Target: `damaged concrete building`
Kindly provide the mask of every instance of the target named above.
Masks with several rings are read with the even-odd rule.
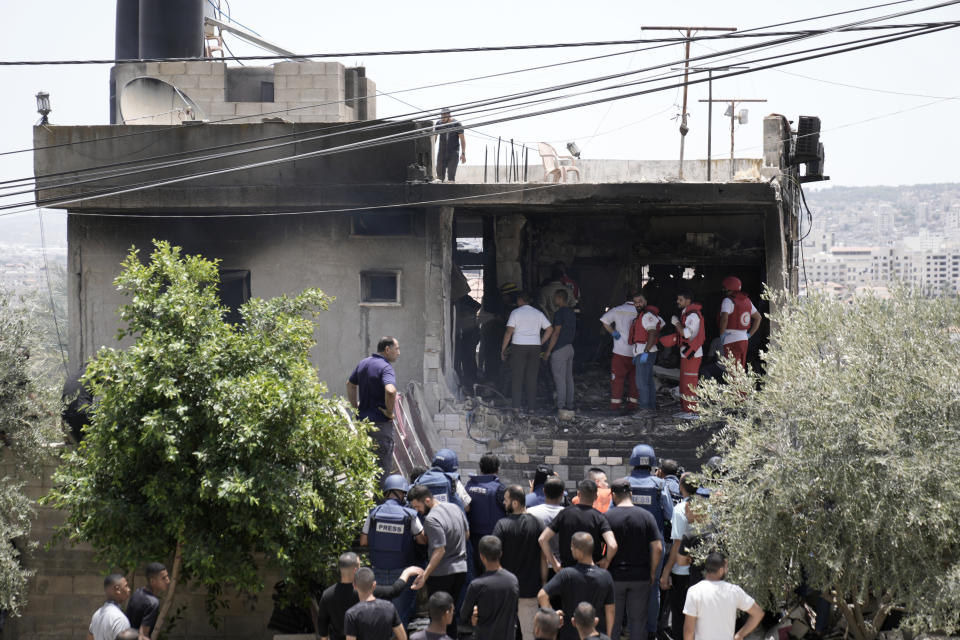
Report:
[[[328,62],[285,62],[242,72],[210,61],[119,64],[112,72],[115,124],[92,126],[38,126],[34,130],[37,205],[68,211],[69,360],[77,369],[104,345],[115,345],[119,296],[111,285],[130,246],[149,254],[152,240],[161,239],[221,263],[223,301],[232,309],[251,297],[267,298],[316,286],[337,299],[318,321],[314,359],[320,377],[338,394],[356,362],[373,351],[381,335],[397,336],[403,353],[395,367],[403,389],[402,442],[397,455],[401,469],[422,462],[443,446],[458,451],[463,471],[474,470],[483,451],[502,453],[504,477],[522,482],[537,463],[550,462],[570,482],[582,479],[586,466],[603,465],[612,477],[626,471],[625,456],[640,437],[652,439],[661,453],[695,464],[695,446],[672,425],[656,419],[626,420],[589,417],[589,398],[584,398],[585,415],[570,423],[544,417],[529,421],[504,411],[497,360],[473,348],[469,371],[458,365],[458,301],[467,295],[490,316],[498,314],[499,288],[508,282],[534,292],[560,261],[580,287],[577,373],[603,387],[609,368],[609,340],[597,321],[607,308],[623,302],[628,288],[642,286],[668,319],[680,286],[692,287],[708,312],[708,341],[717,332],[709,318],[720,309],[720,279],[736,273],[759,307],[762,287],[797,291],[799,167],[793,149],[796,135],[785,116],[771,115],[764,120],[763,158],[737,160],[738,180],[711,183],[701,178],[705,162],[687,161],[684,181],[675,180],[676,163],[622,163],[616,171],[588,173],[577,183],[432,183],[421,178],[433,175],[432,121],[376,120],[375,88],[363,71]],[[163,90],[149,78],[176,88],[171,109],[159,121],[125,113],[123,88],[133,86],[136,96]],[[262,620],[262,607],[250,615]]]

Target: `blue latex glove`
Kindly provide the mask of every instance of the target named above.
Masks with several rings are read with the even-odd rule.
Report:
[[[644,352],[638,355],[638,362],[642,363],[646,363],[648,361],[650,354],[649,352]]]
[[[611,334],[614,340],[619,340],[621,339],[621,335],[618,331],[614,330]]]

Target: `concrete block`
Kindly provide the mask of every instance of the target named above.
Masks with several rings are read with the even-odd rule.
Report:
[[[590,458],[591,465],[601,465],[606,464],[607,457],[594,456]]]
[[[328,92],[324,89],[309,88],[309,89],[301,89],[301,101],[305,103],[317,104],[326,103],[328,100]]]
[[[297,63],[300,69],[299,71],[300,75],[323,75],[326,71],[326,63],[321,61],[306,61]]]
[[[568,441],[562,440],[552,440],[552,451],[553,455],[557,456],[566,457],[569,451],[569,445]]]
[[[264,110],[264,103],[253,103],[241,102],[236,104],[236,112],[238,116],[251,115],[260,115]]]
[[[222,86],[218,88],[205,88],[201,87],[190,90],[189,95],[196,103],[201,104],[205,102],[208,103],[224,102],[224,90]]]
[[[300,63],[292,62],[279,62],[274,65],[274,75],[300,75]]]
[[[308,88],[312,87],[312,77],[305,75],[298,75],[294,76],[281,76],[284,80],[287,88]],[[277,88],[276,82],[274,87]]]
[[[189,89],[198,87],[199,76],[187,74],[187,75],[176,76],[172,78],[172,84],[181,89]]]
[[[205,115],[213,119],[220,119],[224,117],[231,117],[236,115],[236,107],[237,103],[215,103],[210,105],[210,109],[204,111]]]
[[[560,456],[548,455],[550,456],[545,456],[544,460],[546,464],[554,465],[558,465],[560,462]]]
[[[592,457],[596,457],[600,455],[599,450],[600,449],[589,449],[588,454],[588,456]]]
[[[219,75],[206,75],[204,76],[196,76],[197,84],[194,86],[207,89],[218,89],[222,91],[225,90],[225,84],[224,77]]]
[[[311,86],[315,88],[321,88],[326,89],[337,94],[342,94],[344,89],[343,80],[340,76],[330,75],[319,75],[310,77]]]
[[[287,102],[293,104],[300,103],[302,102],[300,89],[296,88],[277,89],[275,86],[274,99],[277,101]]]
[[[159,62],[159,75],[164,76],[170,76],[183,75],[187,73],[185,62]]]
[[[151,62],[142,64],[143,68],[142,75],[155,76],[160,75],[160,63],[156,62]]]
[[[622,464],[623,460],[622,457],[606,457],[606,464],[613,466]]]
[[[186,62],[186,73],[190,75],[211,75],[215,66],[216,66],[222,75],[225,64],[224,63],[220,63],[201,61],[203,62]]]
[[[280,76],[274,75],[274,90],[288,88],[288,82],[291,77],[298,77],[296,76]]]
[[[526,454],[515,454],[513,457],[514,462],[521,464],[526,464],[530,462],[530,456]]]

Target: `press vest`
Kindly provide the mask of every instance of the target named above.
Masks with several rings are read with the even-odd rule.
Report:
[[[734,306],[734,311],[728,314],[726,330],[749,330],[751,326],[751,310],[753,306],[749,297],[742,292],[735,292],[730,298]]]
[[[632,494],[631,499],[634,505],[645,509],[652,514],[662,534],[665,525],[666,515],[663,510],[661,499],[664,487],[664,480],[651,475],[643,476],[630,475],[629,480]]]
[[[417,513],[412,509],[403,506],[391,498],[372,510],[368,534],[371,564],[378,569],[388,570],[404,568],[414,563],[414,539],[412,533],[412,519],[417,517]]]
[[[681,350],[681,355],[692,358],[697,351],[703,346],[705,339],[705,325],[701,310],[701,305],[697,303],[692,303],[685,308],[681,315],[681,326],[686,327],[686,320],[690,314],[696,314],[700,322],[698,333],[694,336],[690,338],[684,338],[682,329],[678,336]]]
[[[647,313],[653,314],[657,320],[657,330],[662,329],[665,324],[664,320],[659,315],[659,308],[649,305],[644,308],[644,313],[638,315],[631,325],[631,329],[629,333],[628,342],[631,344],[646,344],[649,337],[649,331],[643,325],[642,318]]]
[[[492,533],[497,521],[506,516],[502,501],[497,498],[498,489],[503,486],[495,474],[474,476],[466,484],[466,490],[471,496],[470,510],[467,514],[472,538],[479,540],[479,536],[486,535]]]
[[[465,506],[456,494],[455,487],[453,483],[446,473],[435,467],[430,469],[418,478],[415,483],[424,485],[429,488],[435,500],[445,502],[456,504],[462,508]]]

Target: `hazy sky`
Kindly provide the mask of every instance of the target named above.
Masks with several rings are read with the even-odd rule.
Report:
[[[767,98],[767,104],[743,105],[751,111],[749,123],[736,128],[736,156],[759,157],[763,115],[774,112],[789,116],[818,115],[822,120],[827,172],[835,185],[886,185],[960,181],[956,152],[960,145],[960,76],[954,67],[960,56],[960,29],[714,82],[714,98]],[[482,3],[310,2],[291,0],[231,0],[232,17],[277,44],[299,53],[452,47],[663,37],[677,32],[648,32],[642,27],[660,25],[728,26],[746,29],[869,5],[869,0],[834,0],[803,3],[695,0],[682,2],[527,2],[490,0]],[[678,155],[679,90],[670,90],[596,106],[485,127],[488,134],[532,142],[576,140],[587,158],[673,159]],[[4,31],[0,44],[0,60],[113,58],[115,3],[108,0],[50,0],[30,3],[1,0]],[[50,92],[53,109],[50,122],[64,126],[108,123],[108,65],[91,66],[0,67],[5,99],[0,104],[2,150],[31,147],[31,127],[37,120],[34,95],[39,89]],[[363,64],[380,91],[387,92],[635,48],[625,47],[338,59],[346,65]],[[399,98],[418,107],[431,108],[682,60],[681,44],[590,62],[400,94]],[[707,97],[706,84],[691,86],[688,105],[690,131],[686,145],[687,158],[705,158],[707,108],[696,100]],[[819,28],[930,5],[933,1],[911,2],[784,28]],[[32,174],[31,153],[0,157],[0,174],[5,180]],[[715,157],[729,154],[729,122],[715,106],[713,148]],[[960,19],[960,4],[888,21],[902,23]],[[405,113],[412,108],[388,96],[377,98],[380,118]],[[468,163],[482,163],[484,138],[468,137]],[[693,56],[750,42],[694,43]],[[228,34],[226,40],[237,55],[262,53]],[[790,46],[795,50],[839,41],[839,37],[829,36]],[[772,51],[744,54],[747,58],[786,52],[784,47]]]

